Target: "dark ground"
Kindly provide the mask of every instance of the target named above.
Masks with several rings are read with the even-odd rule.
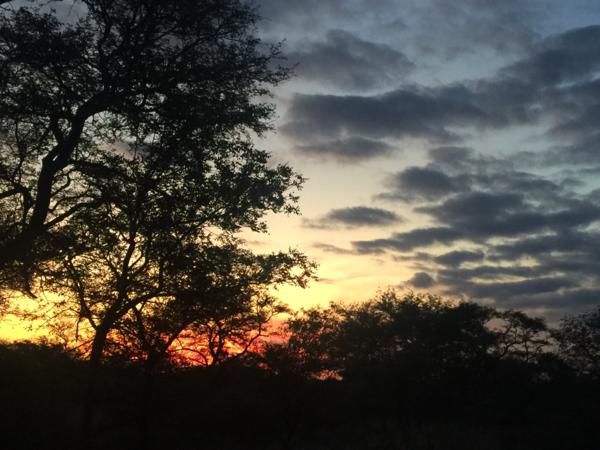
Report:
[[[173,369],[160,371],[156,376],[148,413],[148,449],[201,449],[336,449],[555,450],[595,450],[600,448],[600,394],[598,386],[572,376],[568,371],[532,378],[531,373],[518,365],[493,368],[486,374],[474,374],[458,369],[439,378],[406,376],[390,367],[372,367],[349,375],[342,381],[310,380],[291,374],[274,374],[261,368],[231,365],[212,369]],[[0,390],[2,441],[1,448],[5,450],[69,449],[78,447],[82,404],[86,375],[85,363],[73,360],[59,350],[31,345],[0,346]],[[143,399],[141,370],[133,365],[104,365],[96,388],[97,402],[94,424],[93,449],[140,449],[140,422]]]

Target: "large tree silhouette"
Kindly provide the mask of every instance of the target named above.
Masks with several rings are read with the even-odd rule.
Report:
[[[204,304],[215,299],[203,294],[213,281],[218,287],[218,253],[212,249],[224,248],[228,237],[243,227],[259,231],[265,228],[261,217],[267,212],[294,209],[286,190],[295,183],[294,174],[286,167],[268,168],[266,154],[255,149],[247,140],[234,142],[221,142],[196,150],[204,154],[204,167],[191,166],[188,159],[166,158],[160,150],[149,145],[143,150],[144,156],[113,157],[111,177],[95,179],[95,188],[106,199],[100,207],[77,212],[61,228],[61,235],[66,243],[50,260],[40,267],[42,287],[47,291],[62,294],[79,320],[89,327],[92,338],[89,355],[90,365],[90,379],[85,422],[88,436],[91,421],[95,378],[109,335],[129,314],[164,313],[160,320],[168,323],[172,331],[182,324],[167,314],[170,310],[153,309],[152,305],[177,302],[179,298]],[[301,279],[309,273],[310,266],[301,255],[293,252],[274,259],[264,273],[256,271],[248,276],[253,283],[268,285],[273,282],[293,280],[293,275],[285,275],[298,266]],[[243,297],[232,289],[230,303],[243,302]],[[191,304],[189,312],[200,311],[206,307]],[[234,263],[236,254],[222,250]],[[253,255],[246,250],[248,264]]]
[[[303,180],[286,165],[271,165],[268,153],[256,149],[250,136],[268,130],[274,108],[263,100],[270,88],[288,75],[286,69],[276,68],[277,46],[264,45],[257,38],[254,26],[257,16],[249,3],[238,0],[155,0],[82,0],[71,16],[62,19],[36,1],[17,10],[5,5],[0,14],[0,250],[1,289],[33,290],[31,280],[40,280],[41,289],[64,295],[61,306],[75,315],[79,331],[87,327],[90,337],[90,380],[84,416],[84,447],[90,434],[95,376],[109,336],[133,314],[140,325],[149,326],[151,316],[163,325],[171,320],[165,310],[150,305],[177,305],[185,298],[201,304],[210,301],[202,284],[218,273],[216,261],[205,257],[241,229],[266,231],[265,213],[296,212],[296,192]],[[272,265],[250,277],[255,284],[267,284],[305,278],[312,270],[302,254],[291,252],[270,260]],[[228,301],[243,305],[244,298],[238,295]],[[166,328],[172,331],[183,324],[168,323]],[[200,322],[187,316],[188,326]],[[290,273],[298,265],[299,278]],[[202,311],[197,305],[186,312]]]
[[[255,99],[268,93],[268,88],[286,77],[286,70],[276,68],[272,61],[278,54],[277,47],[262,44],[256,37],[254,27],[257,16],[248,3],[237,0],[177,1],[109,0],[82,0],[68,18],[61,18],[41,7],[48,2],[36,1],[16,9],[5,3],[0,12],[0,241],[0,266],[3,276],[2,287],[26,289],[37,261],[51,258],[66,243],[60,237],[62,229],[76,213],[97,208],[110,201],[114,194],[98,188],[131,161],[152,159],[153,164],[175,164],[186,169],[170,187],[174,196],[179,183],[197,184],[204,192],[204,203],[220,201],[226,193],[215,193],[207,183],[206,174],[224,169],[218,165],[232,164],[229,154],[244,159],[250,150],[244,138],[248,132],[262,133],[268,126],[273,107]],[[252,167],[246,166],[246,171],[261,170],[266,164],[266,157],[254,152]],[[293,184],[291,170],[281,166],[276,172],[285,179],[284,185]],[[280,208],[288,207],[282,189],[278,199]],[[254,198],[234,197],[239,202],[252,202]]]

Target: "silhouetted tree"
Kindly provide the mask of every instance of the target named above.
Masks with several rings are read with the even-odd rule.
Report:
[[[285,329],[288,339],[285,344],[288,357],[294,357],[298,364],[316,369],[303,371],[315,373],[328,367],[338,369],[341,374],[376,365],[410,365],[415,374],[420,364],[426,366],[428,371],[452,365],[464,365],[488,355],[496,339],[487,324],[493,315],[493,310],[473,303],[448,301],[432,295],[410,293],[402,295],[393,290],[387,290],[371,300],[356,304],[333,303],[327,309],[317,308],[306,311],[288,322]]]
[[[526,363],[535,362],[541,357],[548,352],[551,341],[550,331],[547,326],[544,320],[540,318],[531,317],[520,311],[510,310],[495,313],[494,317],[497,321],[494,328],[497,334],[494,354],[501,358],[510,358],[522,361]]]
[[[600,379],[600,308],[598,307],[590,312],[575,316],[567,316],[561,320],[559,328],[555,334],[559,344],[560,355],[566,360],[568,364],[575,368],[581,375],[590,377],[596,380]]]
[[[135,0],[80,0],[69,17],[59,17],[41,0],[35,0],[15,9],[9,4],[0,9],[0,258],[2,288],[30,289],[29,281],[36,262],[50,259],[63,247],[71,243],[60,235],[74,214],[101,207],[123,193],[102,189],[131,162],[148,161],[184,169],[168,187],[174,197],[181,184],[195,184],[205,193],[201,205],[220,203],[232,213],[231,200],[243,206],[261,196],[259,188],[238,195],[240,171],[277,176],[284,186],[294,183],[291,171],[284,165],[270,172],[266,168],[267,156],[251,149],[246,133],[267,130],[273,107],[255,99],[268,94],[269,87],[286,77],[286,70],[276,68],[272,61],[278,54],[278,47],[261,44],[255,33],[256,13],[247,1],[235,0],[187,0],[157,1]],[[208,174],[231,171],[230,190],[216,193]],[[270,197],[271,206],[288,204],[281,189]]]
[[[93,338],[90,347],[90,387],[87,404],[86,422],[90,423],[94,378],[109,335],[123,318],[143,307],[198,289],[199,273],[210,277],[217,262],[206,257],[208,249],[221,246],[220,240],[243,227],[259,231],[265,229],[261,217],[268,211],[281,211],[293,206],[285,192],[294,182],[292,173],[286,168],[268,168],[265,154],[254,149],[249,143],[243,141],[226,149],[204,148],[207,166],[201,183],[195,183],[186,177],[190,170],[200,173],[200,167],[190,168],[185,160],[163,164],[163,156],[158,151],[151,157],[149,146],[143,159],[134,157],[118,165],[111,178],[95,185],[109,200],[99,207],[78,212],[61,229],[64,236],[72,235],[76,245],[66,245],[52,261],[45,265],[42,278],[44,289],[63,295],[80,322],[89,327]],[[289,254],[293,264],[305,261],[297,254]],[[195,297],[198,302],[207,301],[206,297]],[[270,281],[257,276],[255,282]],[[275,274],[282,267],[272,266]]]
[[[337,342],[342,322],[340,314],[342,308],[336,303],[332,303],[328,308],[316,307],[295,312],[282,326],[279,334],[282,342],[274,341],[265,345],[264,360],[269,369],[280,375],[298,375],[304,377],[320,377],[339,374],[344,369],[337,357]]]
[[[260,232],[267,228],[262,218],[266,212],[296,212],[295,193],[302,181],[287,165],[270,166],[268,154],[255,148],[249,135],[267,130],[273,107],[258,100],[288,74],[271,63],[279,49],[261,44],[255,34],[256,13],[248,3],[236,0],[213,0],[203,1],[81,0],[78,16],[62,19],[41,9],[42,1],[13,10],[6,8],[0,17],[0,133],[2,156],[0,163],[0,258],[4,288],[17,287],[29,290],[33,269],[40,269],[44,289],[62,294],[78,320],[78,329],[87,325],[93,338],[90,347],[91,378],[88,397],[93,391],[95,373],[108,337],[122,319],[151,302],[180,295],[191,280],[196,256],[205,248],[217,245],[220,237],[245,228]],[[91,416],[89,399],[84,416],[88,435]]]
[[[277,286],[287,282],[303,287],[312,275],[312,265],[302,254],[295,252],[258,255],[239,247],[238,241],[230,239],[221,245],[199,248],[193,258],[184,262],[180,272],[189,274],[189,278],[178,286],[178,291],[170,295],[153,298],[136,305],[115,325],[115,331],[112,335],[112,343],[129,357],[142,361],[144,365],[144,375],[141,410],[141,425],[142,448],[148,447],[148,424],[153,395],[154,370],[166,359],[178,365],[192,365],[214,366],[246,357],[250,351],[258,351],[260,340],[268,335],[270,321],[277,315],[287,311],[286,307],[268,292]]]

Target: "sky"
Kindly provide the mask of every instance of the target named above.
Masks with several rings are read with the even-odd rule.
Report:
[[[249,236],[252,245],[268,249],[297,247],[319,263],[319,280],[306,290],[282,289],[281,296],[297,308],[334,301],[359,301],[372,297],[379,288],[396,287],[473,300],[500,308],[515,308],[552,319],[589,310],[600,303],[600,134],[596,118],[600,113],[600,1],[554,0],[306,0],[300,1],[256,0],[263,18],[258,32],[265,41],[283,41],[284,63],[296,65],[295,76],[273,92],[278,114],[273,131],[258,144],[272,152],[274,162],[288,162],[307,178],[300,200],[301,217],[271,217],[269,236]]]
[[[263,18],[257,31],[265,42],[282,42],[283,64],[295,66],[295,76],[275,89],[272,100],[278,108],[272,131],[256,143],[272,153],[274,163],[287,162],[307,179],[300,196],[301,216],[273,216],[268,219],[270,234],[246,234],[249,245],[262,252],[298,248],[319,264],[318,277],[307,289],[280,287],[278,296],[295,308],[325,305],[331,301],[355,302],[372,298],[378,290],[389,288],[433,292],[447,297],[471,300],[503,309],[521,309],[554,322],[565,315],[585,312],[600,304],[600,129],[596,128],[600,107],[600,2],[594,0],[253,0]],[[14,335],[23,323],[3,321],[0,335]],[[73,15],[72,2],[54,3],[60,14]]]

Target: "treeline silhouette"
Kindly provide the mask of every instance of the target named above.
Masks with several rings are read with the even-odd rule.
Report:
[[[385,291],[368,301],[354,305],[334,304],[295,313],[282,327],[283,336],[276,341],[270,339],[239,357],[214,364],[184,365],[165,358],[154,372],[149,402],[143,362],[107,354],[100,367],[95,388],[96,404],[90,448],[216,449],[595,449],[600,441],[597,419],[600,412],[599,372],[600,310],[563,319],[554,330],[542,321],[518,311],[501,311],[469,302],[450,302],[435,296]],[[28,343],[7,343],[0,347],[2,415],[6,449],[69,449],[78,445],[81,403],[86,387],[86,365],[82,359],[58,346]]]

